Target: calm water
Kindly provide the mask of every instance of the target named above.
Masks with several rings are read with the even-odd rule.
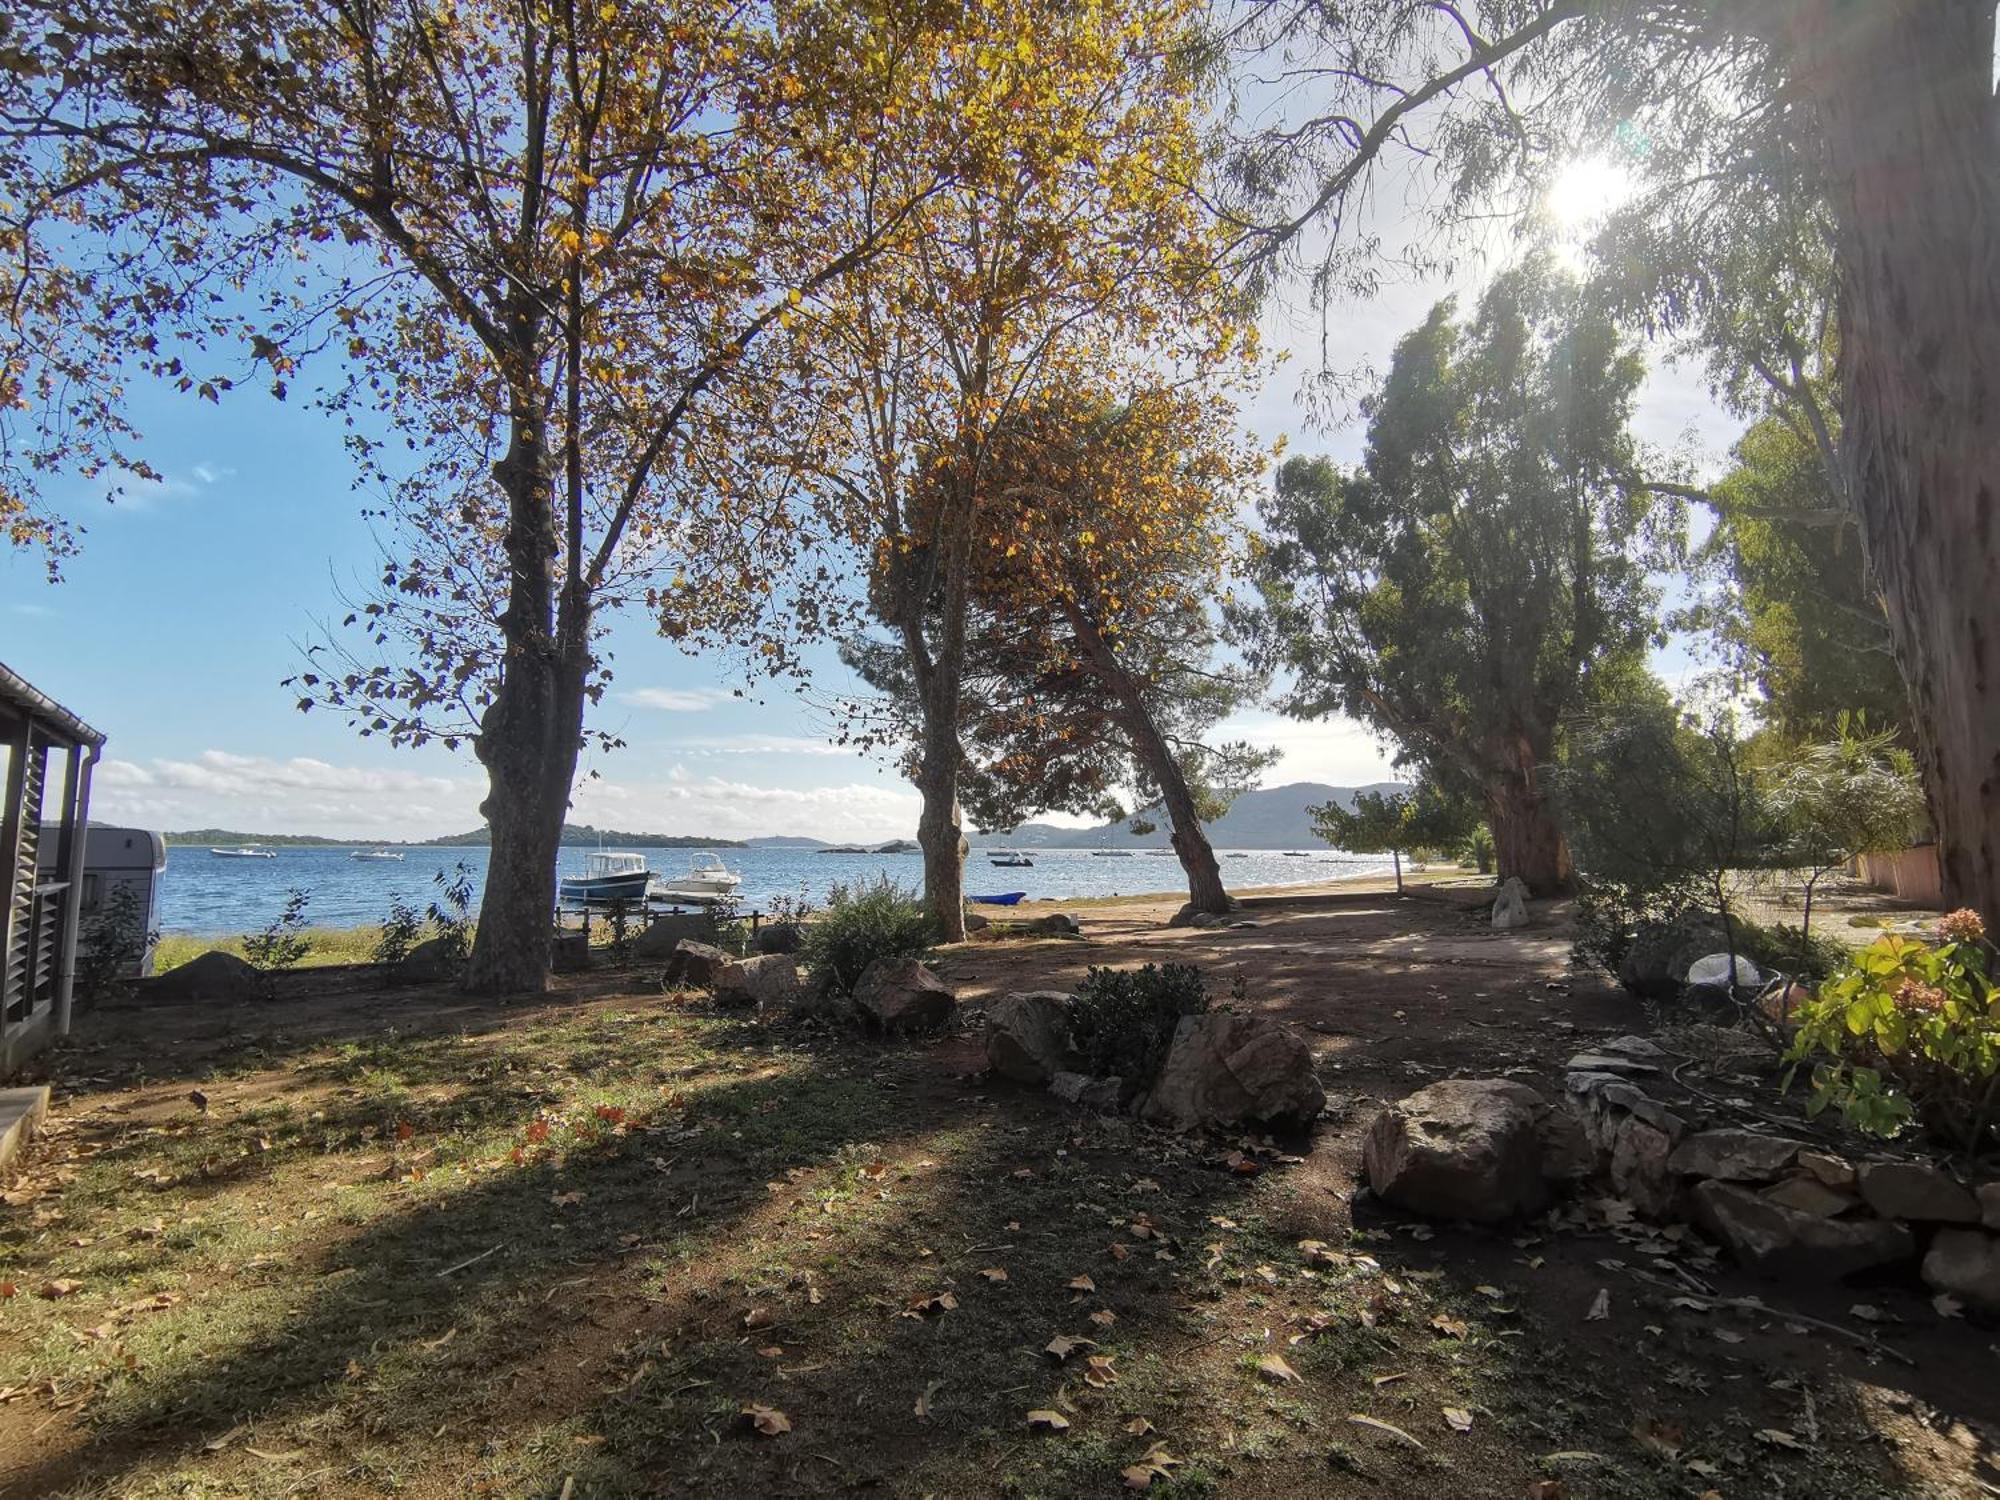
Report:
[[[402,864],[354,861],[347,847],[279,847],[270,861],[215,858],[204,847],[170,847],[154,919],[163,932],[231,935],[260,929],[279,913],[289,887],[311,893],[308,917],[315,925],[348,926],[380,921],[395,894],[425,906],[434,896],[432,876],[463,861],[477,889],[483,881],[489,852],[486,848],[409,849]],[[983,851],[975,850],[967,866],[966,887],[972,895],[1022,890],[1032,899],[1116,895],[1185,889],[1177,860],[1140,853],[1128,858],[1098,858],[1083,850],[1035,851],[1033,868],[992,868]],[[826,855],[809,850],[754,848],[716,851],[743,880],[740,894],[746,907],[761,908],[775,895],[805,892],[818,901],[834,881],[865,881],[884,874],[910,887],[921,884],[921,859],[916,855]],[[1319,851],[1303,859],[1259,849],[1234,859],[1219,850],[1225,880],[1232,886],[1304,884],[1388,870],[1386,858]],[[691,850],[645,850],[652,870],[671,877],[686,872]],[[559,871],[581,874],[586,848],[564,848]]]

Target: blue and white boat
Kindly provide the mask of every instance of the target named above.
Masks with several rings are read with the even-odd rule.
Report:
[[[579,876],[563,876],[559,883],[560,897],[565,903],[595,905],[623,902],[640,903],[645,900],[652,876],[645,854],[629,851],[593,851],[585,855],[584,873]]]

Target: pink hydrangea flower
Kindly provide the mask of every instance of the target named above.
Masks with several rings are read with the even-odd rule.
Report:
[[[1977,942],[1985,937],[1984,923],[1978,912],[1970,908],[1962,908],[1944,915],[1937,924],[1938,937],[1942,941],[1957,943]]]

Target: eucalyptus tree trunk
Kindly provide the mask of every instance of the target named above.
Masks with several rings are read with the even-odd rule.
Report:
[[[491,834],[491,853],[476,930],[462,985],[471,994],[540,993],[547,985],[557,890],[556,865],[581,743],[589,658],[590,601],[579,585],[556,594],[557,539],[543,418],[531,400],[523,399],[513,414],[509,450],[495,471],[508,502],[509,593],[500,622],[505,648],[498,686],[481,722],[474,749],[488,774],[489,792],[481,807]]]
[[[1064,608],[1093,675],[1118,701],[1121,719],[1136,751],[1160,790],[1171,829],[1171,842],[1188,882],[1190,906],[1197,912],[1220,915],[1231,910],[1231,901],[1221,878],[1220,867],[1203,827],[1191,788],[1133,677],[1087,615],[1071,602]]]
[[[1946,902],[1974,907],[2000,932],[2000,556],[2000,113],[1993,94],[1994,20],[1991,0],[1799,0],[1782,41],[1794,79],[1817,107],[1837,227],[1841,286],[1842,447],[1868,557],[1886,598],[1893,645],[1910,694],[1927,793],[1938,835]]]
[[[1511,763],[1506,773],[1488,783],[1485,793],[1490,829],[1494,839],[1498,881],[1518,876],[1534,896],[1554,896],[1566,891],[1572,876],[1572,863],[1555,805],[1539,782],[1538,764],[1541,759],[1524,739],[1510,747],[1504,758]],[[1644,788],[1633,788],[1631,795],[1645,796]]]

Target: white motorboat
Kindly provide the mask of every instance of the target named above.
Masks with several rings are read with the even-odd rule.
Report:
[[[262,850],[247,846],[231,848],[211,847],[209,851],[213,857],[241,859],[273,859],[277,857],[274,851]]]
[[[355,850],[350,853],[350,860],[368,862],[404,862],[405,853],[384,848],[377,848],[372,850]]]
[[[1022,851],[1015,849],[995,848],[989,851],[989,863],[997,867],[1033,867],[1034,860]]]
[[[1122,849],[1096,849],[1089,851],[1093,857],[1129,858],[1134,856],[1133,851]]]
[[[558,882],[561,901],[574,904],[608,904],[620,902],[640,903],[645,900],[652,877],[645,854],[629,851],[593,851],[586,854],[584,873],[579,876],[565,876]]]
[[[719,855],[705,851],[691,856],[688,873],[681,877],[658,877],[649,886],[649,895],[671,901],[703,905],[726,901],[734,896],[741,884],[741,876],[727,868]]]

